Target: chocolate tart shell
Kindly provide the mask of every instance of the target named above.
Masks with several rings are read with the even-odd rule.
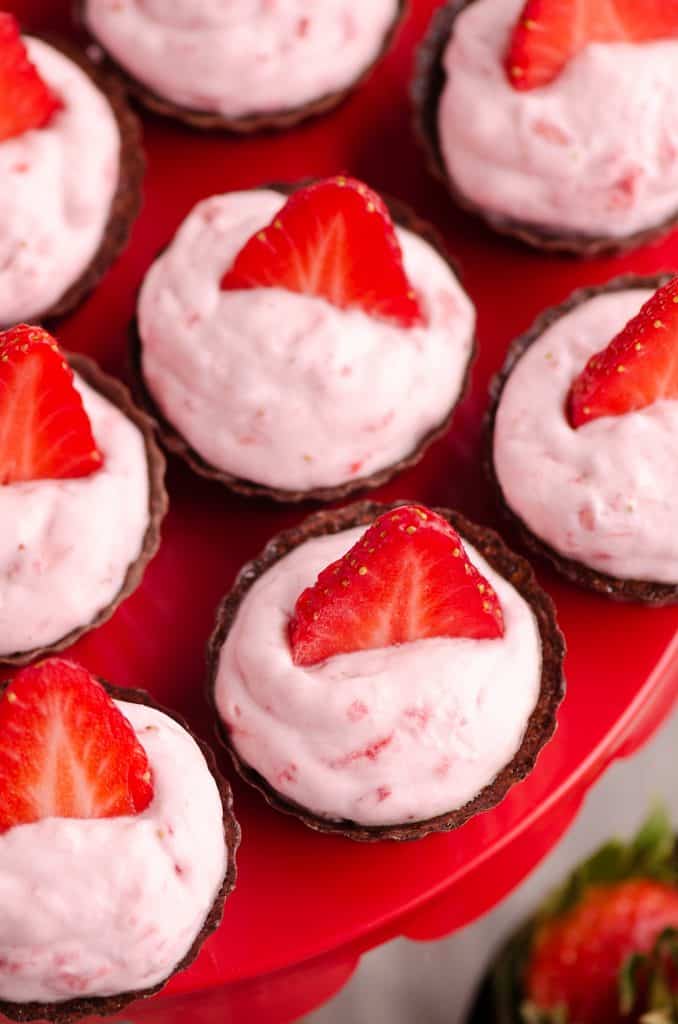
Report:
[[[233,800],[230,786],[218,769],[213,751],[193,733],[181,716],[158,703],[145,691],[115,687],[102,678],[98,679],[113,699],[133,703],[146,705],[163,713],[175,721],[189,734],[199,747],[218,788],[222,804],[225,843],[228,851],[228,863],[226,873],[219,891],[199,933],[184,958],[177,964],[163,981],[152,987],[104,997],[83,997],[56,1003],[27,1002],[23,1003],[0,1001],[0,1013],[10,1020],[19,1022],[45,1020],[60,1024],[70,1024],[90,1015],[107,1016],[117,1013],[133,1001],[150,997],[163,989],[171,977],[189,967],[196,958],[204,942],[218,927],[222,918],[225,900],[235,887],[237,875],[236,854],[242,833],[233,812]],[[8,686],[6,682],[0,685],[0,697]]]
[[[447,0],[434,16],[427,34],[419,49],[411,92],[415,113],[415,133],[425,152],[430,170],[448,189],[456,203],[468,212],[480,217],[496,232],[516,238],[530,246],[543,250],[587,257],[623,252],[642,246],[668,232],[678,224],[678,210],[659,224],[623,237],[598,236],[526,222],[484,207],[463,193],[447,170],[441,148],[438,127],[438,108],[446,80],[443,64],[444,53],[453,31],[456,19],[474,0]]]
[[[53,643],[26,651],[0,655],[0,664],[24,665],[38,658],[50,655],[69,647],[85,634],[107,621],[123,601],[135,590],[142,580],[146,567],[159,548],[161,536],[161,525],[168,507],[168,496],[164,485],[165,459],[155,439],[155,423],[135,405],[128,390],[121,382],[107,374],[91,359],[81,354],[64,353],[72,369],[89,385],[119,409],[141,431],[145,447],[149,478],[149,520],[140,553],[129,566],[121,587],[115,598],[90,621]]]
[[[114,72],[127,90],[144,106],[153,113],[172,118],[198,130],[226,132],[244,135],[265,131],[282,130],[293,127],[301,122],[329,111],[338,106],[365,81],[390,48],[407,11],[407,0],[398,0],[398,10],[391,26],[385,36],[378,54],[350,85],[338,91],[326,94],[299,107],[237,117],[228,118],[216,113],[184,107],[160,96],[130,74],[105,48],[89,29],[86,21],[84,0],[76,0],[75,12],[78,23],[103,55],[106,68]]]
[[[580,562],[563,556],[534,533],[508,504],[501,488],[495,469],[493,455],[493,440],[497,411],[505,385],[513,369],[530,346],[555,322],[581,304],[598,295],[636,288],[657,289],[673,278],[675,274],[668,273],[652,276],[642,276],[631,274],[620,276],[603,285],[578,289],[563,303],[544,312],[526,333],[516,339],[509,349],[504,365],[490,384],[490,404],[485,421],[485,442],[484,465],[502,512],[523,543],[531,552],[549,561],[558,572],[572,582],[610,598],[659,606],[675,603],[678,599],[678,585],[630,579],[622,579],[602,573]]]
[[[145,162],[139,121],[129,108],[124,91],[115,78],[101,70],[74,46],[62,40],[48,35],[37,37],[61,52],[84,71],[106,98],[115,117],[120,135],[120,162],[118,183],[100,246],[88,266],[52,306],[45,310],[35,312],[31,318],[47,323],[73,310],[95,287],[126,246],[131,230],[142,204],[142,185],[145,168]]]
[[[275,789],[252,767],[241,759],[217,710],[215,692],[220,653],[242,601],[256,580],[290,551],[312,538],[371,524],[380,514],[407,503],[402,501],[387,505],[364,500],[336,510],[322,510],[311,515],[299,525],[275,536],[256,559],[245,565],[217,611],[216,626],[208,645],[208,695],[214,711],[217,735],[229,752],[236,769],[245,781],[258,790],[275,810],[298,817],[307,826],[319,832],[342,835],[356,841],[371,842],[389,839],[400,841],[420,839],[431,833],[449,831],[460,827],[472,817],[497,806],[512,786],[526,777],[534,768],[538,755],[555,731],[557,711],[565,692],[563,669],[565,642],[558,626],[553,602],[539,586],[528,561],[510,551],[495,531],[471,522],[458,512],[440,508],[433,509],[450,522],[462,537],[478,549],[493,568],[512,584],[529,604],[538,624],[542,646],[542,673],[540,695],[530,718],[520,747],[512,759],[476,797],[458,809],[421,821],[383,826],[365,826],[349,820],[336,820],[324,818],[286,798]]]
[[[342,499],[357,491],[376,488],[419,462],[429,447],[448,431],[456,408],[465,396],[477,347],[474,337],[460,390],[444,419],[427,433],[411,452],[396,462],[373,473],[335,486],[315,488],[308,490],[291,490],[271,487],[238,477],[217,468],[205,461],[176,430],[159,409],[144,381],[141,364],[141,341],[136,318],[130,326],[130,364],[133,394],[136,400],[156,422],[161,442],[167,451],[179,456],[199,475],[223,484],[234,492],[249,497],[266,498],[283,503],[296,503],[308,500],[328,502]],[[458,269],[446,251],[443,241],[431,225],[419,219],[410,208],[398,200],[382,195],[395,222],[400,226],[417,234],[436,250],[459,278]],[[292,184],[274,183],[260,186],[289,195],[310,181],[305,180]]]

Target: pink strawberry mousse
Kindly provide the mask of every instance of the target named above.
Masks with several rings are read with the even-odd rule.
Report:
[[[489,784],[517,752],[540,693],[541,645],[537,623],[527,602],[465,541],[468,557],[497,592],[505,620],[505,636],[489,640],[458,638],[425,639],[390,647],[334,656],[320,664],[306,668],[293,664],[286,629],[300,592],[314,583],[320,571],[350,550],[365,530],[358,528],[306,541],[266,571],[248,591],[239,608],[220,655],[215,688],[216,705],[240,757],[288,799],[327,819],[346,819],[364,825],[399,824],[427,819],[463,806]]]
[[[440,102],[438,119],[441,149],[450,178],[463,195],[487,211],[533,225],[592,236],[622,237],[662,223],[678,211],[678,92],[675,70],[678,59],[678,40],[637,43],[590,44],[581,51],[549,85],[528,91],[517,91],[509,84],[503,64],[511,33],[524,5],[524,0],[476,0],[456,18],[443,61],[447,80]]]
[[[678,584],[678,541],[674,527],[678,505],[678,400],[661,400],[642,409],[615,417],[604,416],[573,430],[566,417],[566,401],[571,386],[592,355],[604,348],[654,293],[638,288],[594,296],[557,320],[526,351],[512,371],[503,390],[496,416],[493,446],[494,467],[506,503],[530,530],[560,554],[613,577]]]
[[[89,476],[74,479],[44,480],[0,485],[0,657],[55,643],[76,628],[87,625],[118,595],[129,567],[140,554],[149,522],[149,477],[145,445],[141,432],[119,409],[75,375],[75,386],[82,396],[96,443],[104,458],[103,467]]]
[[[38,39],[26,38],[28,55],[49,87],[63,103],[47,126],[0,142],[0,326],[39,319],[40,315],[55,304],[88,267],[101,245],[119,178],[120,137],[116,119],[105,97],[79,67],[60,52]]]
[[[131,723],[147,755],[153,774],[155,792],[151,804],[140,815],[92,820],[52,818],[13,827],[0,836],[0,1001],[57,1003],[76,998],[113,995],[153,986],[167,978],[193,945],[219,892],[229,860],[224,838],[222,802],[215,782],[196,743],[182,727],[162,713],[139,703],[115,702]]]
[[[84,0],[84,18],[89,31],[125,70],[157,95],[180,106],[232,118],[255,114],[292,110],[350,87],[378,56],[398,13],[398,0],[374,0],[359,4],[343,0],[284,0],[231,0],[227,3],[200,0]]]
[[[406,272],[420,298],[428,323],[408,329],[373,317],[357,308],[342,310],[322,298],[271,288],[222,292],[219,282],[246,241],[281,209],[287,198],[276,191],[255,190],[213,197],[202,202],[188,215],[173,241],[148,272],[140,294],[139,313],[143,377],[161,413],[209,464],[238,477],[272,487],[306,490],[335,485],[372,474],[411,453],[432,429],[441,423],[460,395],[472,351],[475,316],[472,306],[446,261],[417,234],[398,228]]]

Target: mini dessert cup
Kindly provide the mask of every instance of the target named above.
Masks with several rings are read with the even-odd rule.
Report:
[[[71,45],[59,40],[26,37],[29,56],[63,105],[45,127],[0,142],[0,211],[7,203],[0,248],[7,247],[7,261],[0,260],[0,327],[19,322],[46,322],[59,318],[76,308],[96,286],[124,248],[141,205],[145,163],[138,120],[129,109],[123,88]],[[51,180],[51,169],[62,167],[62,180]]]
[[[613,599],[663,606],[678,601],[678,549],[672,540],[675,476],[675,439],[678,434],[678,402],[659,402],[637,412],[599,419],[575,430],[567,423],[566,398],[575,377],[583,371],[588,359],[606,346],[658,287],[667,283],[673,275],[646,276],[626,275],[599,286],[577,290],[566,302],[543,313],[529,330],[512,344],[503,367],[491,385],[491,404],[486,423],[486,467],[502,511],[528,549],[547,560],[570,581]]]
[[[678,180],[670,126],[662,135],[662,117],[650,124],[645,119],[642,97],[657,90],[657,76],[671,80],[676,40],[645,44],[647,59],[631,54],[632,46],[623,47],[624,57],[617,57],[614,45],[599,46],[595,53],[579,55],[554,82],[528,92],[515,91],[508,82],[503,65],[510,34],[525,0],[447,0],[435,14],[419,55],[412,88],[416,131],[434,175],[443,182],[458,205],[481,218],[493,229],[540,249],[585,257],[634,249],[671,230],[678,222]],[[467,14],[474,18],[474,30],[465,34],[463,44],[454,41]],[[606,137],[588,135],[592,124],[606,122]],[[652,153],[646,169],[637,158],[639,150]],[[665,120],[669,126],[673,109],[669,98]],[[463,172],[450,162],[450,154],[456,154]],[[453,94],[448,74],[452,68],[456,76]]]
[[[176,974],[192,964],[205,941],[221,922],[225,901],[236,883],[236,855],[241,833],[233,813],[231,789],[218,770],[212,750],[194,736],[181,717],[159,705],[144,691],[117,688],[99,679],[132,726],[147,754],[156,792],[149,806],[138,815],[92,820],[52,817],[0,831],[0,854],[6,897],[0,910],[0,931],[4,955],[0,968],[0,1013],[12,1021],[48,1020],[60,1024],[70,1024],[84,1017],[116,1014],[133,1001],[154,995]],[[32,872],[37,895],[23,906],[24,947],[12,950],[12,915]],[[44,869],[32,862],[51,856],[60,871],[49,879],[49,889],[40,879]],[[25,957],[32,935],[40,935],[39,966]],[[41,843],[41,835],[49,838],[38,847],[39,858],[26,854],[32,842]],[[156,875],[167,876],[164,896],[158,893]],[[95,935],[86,930],[98,913],[102,915]],[[124,977],[130,984],[129,990],[111,991]],[[14,998],[19,993],[40,992],[41,998]],[[167,912],[167,899],[174,905],[175,926]],[[86,910],[71,904],[78,899],[89,900]],[[81,873],[79,878],[68,878],[68,868]],[[98,905],[87,886],[99,891]],[[10,684],[0,684],[0,700]],[[158,863],[155,873],[149,863],[155,857]],[[61,885],[66,903],[57,899]],[[74,914],[70,924],[64,914]]]
[[[94,436],[104,452],[104,467],[92,476],[74,480],[40,480],[0,487],[0,505],[9,517],[3,554],[5,573],[0,583],[5,611],[4,625],[0,625],[0,663],[22,665],[70,646],[86,633],[107,621],[119,606],[140,584],[147,566],[159,548],[162,523],[169,503],[164,484],[165,459],[155,440],[154,423],[136,407],[126,387],[100,369],[94,361],[80,354],[66,354],[92,421]],[[45,524],[51,514],[52,538]],[[106,480],[97,481],[98,474],[106,474]],[[73,588],[73,578],[79,578],[78,588]],[[23,505],[33,514],[21,514]]]
[[[511,787],[532,772],[539,753],[555,731],[557,710],[564,693],[563,660],[565,647],[550,598],[540,589],[527,562],[510,551],[493,530],[470,523],[460,513],[434,509],[459,532],[471,560],[492,584],[504,609],[506,634],[501,640],[427,639],[390,648],[339,655],[309,669],[293,665],[285,626],[300,589],[314,581],[317,570],[350,547],[380,514],[399,507],[362,502],[317,513],[271,540],[260,556],[245,566],[218,610],[216,627],[208,648],[208,680],[219,734],[241,776],[277,810],[298,817],[310,828],[364,842],[419,839],[433,832],[452,830],[499,803]],[[494,683],[510,690],[486,692],[463,707],[454,694],[455,660],[461,651],[471,651],[506,642],[523,650],[521,669],[507,664],[499,682],[502,647],[495,648]],[[479,718],[469,724],[482,706],[480,715],[497,713],[505,736],[511,736],[499,755],[464,783],[465,797],[449,794],[450,806],[442,813],[427,813],[424,804],[446,800],[445,785],[468,768],[465,730],[485,732]],[[233,654],[249,644],[248,627],[256,621],[263,630],[270,624],[272,635],[250,639],[270,655],[269,668],[249,679],[247,666],[234,672]],[[437,673],[428,659],[439,651],[449,656],[450,678],[439,685],[433,701],[426,680]],[[413,793],[400,800],[402,819],[389,820],[389,799],[411,785]],[[360,821],[337,812],[337,808],[350,805],[360,814]],[[262,594],[273,613],[260,618]],[[431,757],[430,785],[425,787],[419,772],[426,774]],[[472,657],[464,663],[464,675],[472,675]],[[476,693],[469,677],[458,684]],[[403,709],[392,715],[391,701]],[[261,756],[254,751],[253,736]]]
[[[217,274],[224,268],[223,247],[234,253],[258,225],[263,226],[286,197],[309,183],[293,185],[279,185],[207,199],[194,209],[147,275],[140,296],[138,317],[131,327],[131,358],[136,398],[156,421],[164,448],[182,457],[197,474],[219,481],[237,493],[284,502],[336,500],[361,489],[377,487],[420,460],[430,445],[447,431],[455,409],[465,393],[475,349],[475,312],[435,231],[399,202],[388,200],[413,286],[421,291],[432,313],[428,325],[404,329],[354,311],[339,310],[323,300],[274,288],[219,294]],[[191,276],[199,259],[207,260],[200,299],[188,292],[176,270],[181,264]],[[386,358],[391,359],[389,393],[377,379]],[[220,383],[232,389],[240,378],[246,386],[226,400]],[[272,380],[278,368],[291,379]],[[267,320],[277,325],[277,333],[265,329]],[[214,446],[215,438],[225,435],[229,439]]]
[[[332,0],[321,10],[307,0],[296,0],[287,11],[270,13],[263,9],[258,22],[249,8],[239,23],[230,24],[206,10],[191,8],[191,20],[200,24],[166,26],[135,2],[122,12],[99,0],[77,0],[78,20],[105,54],[108,66],[112,67],[128,89],[147,109],[198,129],[248,134],[260,131],[285,129],[336,107],[365,80],[390,47],[406,12],[406,0],[383,0],[349,10]],[[165,39],[162,61],[157,60],[157,36]],[[256,51],[245,61],[247,45]],[[229,55],[229,43],[236,47]]]

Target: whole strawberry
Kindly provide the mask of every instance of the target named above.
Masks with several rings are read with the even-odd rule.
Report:
[[[664,813],[657,810],[630,845],[612,841],[576,870],[572,877],[502,949],[480,993],[471,1017],[471,1024],[659,1024],[678,1022],[678,867],[674,837]]]

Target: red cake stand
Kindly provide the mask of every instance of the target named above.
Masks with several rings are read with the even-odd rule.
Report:
[[[678,686],[678,610],[618,606],[561,583],[541,568],[540,579],[555,599],[569,649],[566,667],[569,687],[556,734],[527,781],[515,787],[501,805],[455,832],[408,844],[363,845],[316,834],[272,809],[234,778],[236,809],[243,831],[238,883],[218,932],[207,942],[197,962],[154,999],[133,1005],[123,1019],[153,1024],[210,1024],[214,1021],[284,1024],[325,1001],[347,981],[365,950],[398,935],[428,941],[467,924],[508,894],[551,848],[570,823],[589,787],[616,757],[629,755],[646,741],[671,708]],[[285,134],[243,139],[202,135],[143,114],[148,165],[145,205],[127,252],[87,304],[63,325],[58,336],[66,347],[95,356],[107,370],[124,375],[126,332],[143,272],[196,201],[208,195],[277,180],[349,172],[406,201],[441,229],[479,311],[479,354],[469,395],[458,411],[450,433],[430,451],[420,466],[376,493],[380,499],[415,498],[425,503],[456,506],[485,523],[496,520],[480,467],[481,424],[490,376],[500,366],[508,344],[544,307],[561,301],[574,287],[603,281],[624,271],[654,272],[677,264],[678,238],[622,258],[581,261],[542,256],[496,237],[455,209],[442,188],[430,178],[413,137],[408,92],[415,52],[436,3],[416,0],[392,51],[366,85],[338,111]],[[257,553],[271,534],[297,521],[310,510],[236,499],[218,486],[200,480],[172,460],[169,473],[171,504],[161,549],[138,592],[123,605],[111,621],[74,647],[71,654],[116,684],[142,687],[183,713],[206,739],[214,739],[204,695],[204,650],[216,605],[242,563]],[[36,0],[8,3],[31,29],[68,29],[68,4]]]

